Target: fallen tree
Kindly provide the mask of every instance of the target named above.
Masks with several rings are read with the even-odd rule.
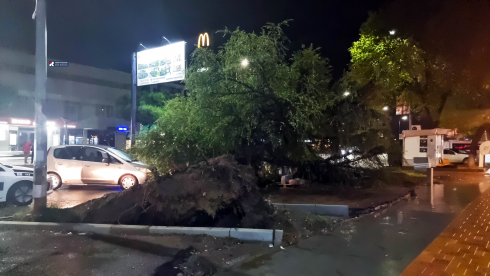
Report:
[[[272,205],[264,200],[256,185],[257,179],[253,169],[249,166],[240,165],[230,156],[221,156],[189,167],[185,172],[177,173],[158,178],[143,185],[138,185],[128,190],[117,193],[109,194],[101,198],[92,200],[69,209],[50,209],[39,219],[47,221],[82,223],[126,224],[175,226],[241,227],[246,228],[271,228],[273,224],[272,215],[274,211]]]

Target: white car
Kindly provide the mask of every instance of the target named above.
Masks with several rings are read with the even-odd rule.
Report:
[[[0,202],[8,201],[18,206],[23,206],[31,204],[33,200],[33,169],[21,167],[12,166],[0,164]]]
[[[457,152],[451,149],[444,149],[443,159],[447,159],[452,163],[460,163],[467,164],[469,159],[469,155],[465,153],[461,152]]]

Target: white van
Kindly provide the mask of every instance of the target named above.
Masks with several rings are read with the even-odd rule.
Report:
[[[124,189],[128,189],[137,184],[143,184],[149,171],[146,164],[133,160],[127,153],[107,146],[99,145],[65,145],[52,147],[48,150],[47,165],[47,174],[51,177],[53,189],[58,189],[63,184],[100,184],[119,185]]]

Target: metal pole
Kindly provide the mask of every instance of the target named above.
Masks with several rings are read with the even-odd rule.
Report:
[[[34,183],[33,187],[34,207],[35,214],[46,207],[47,199],[47,188],[46,173],[47,167],[46,163],[47,151],[47,141],[46,118],[43,112],[43,107],[46,97],[47,63],[47,42],[46,19],[46,5],[45,0],[37,0],[35,16],[36,24],[36,47],[35,58],[36,62],[35,67],[35,132],[34,155],[35,159],[34,168]]]
[[[400,135],[400,130],[401,132],[400,127],[401,121],[399,118],[399,130],[398,134]],[[399,141],[399,136],[398,139]]]
[[[409,120],[409,126],[408,130],[412,130],[412,124],[411,111],[408,116]]]
[[[132,80],[131,97],[132,101],[131,110],[131,146],[133,146],[135,142],[135,138],[136,118],[136,108],[137,108],[136,104],[137,90],[136,92],[137,84],[137,78],[136,80],[137,75],[136,52],[134,52],[132,58]]]

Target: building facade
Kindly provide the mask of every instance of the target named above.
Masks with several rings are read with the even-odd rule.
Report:
[[[115,109],[115,104],[117,99],[124,96],[129,97],[131,85],[131,74],[123,72],[103,69],[70,63],[68,67],[48,67],[48,77],[46,87],[46,103],[42,111],[47,116],[48,146],[57,145],[61,143],[80,144],[101,143],[119,148],[124,148],[129,122],[117,116]],[[34,102],[35,80],[35,59],[34,55],[19,52],[4,48],[0,48],[0,152],[9,151],[19,151],[25,142],[34,138]]]

